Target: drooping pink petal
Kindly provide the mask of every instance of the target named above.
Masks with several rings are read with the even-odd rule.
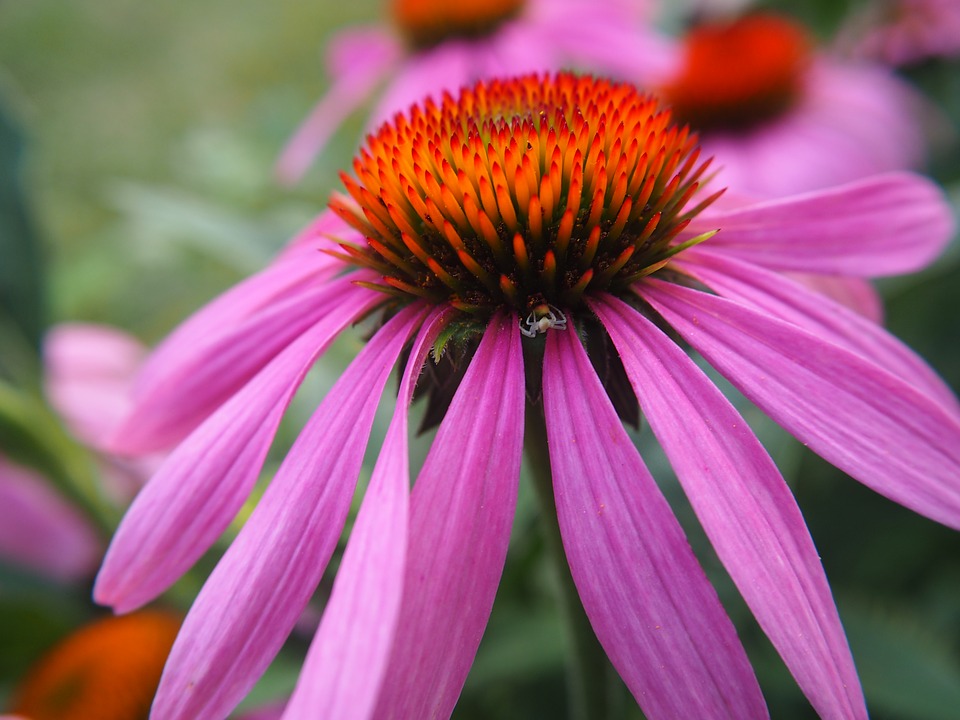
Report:
[[[404,309],[378,331],[336,383],[301,433],[254,512],[206,582],[184,622],[161,679],[151,715],[155,720],[222,719],[233,709],[272,660],[294,625],[322,576],[346,519],[377,405],[388,376],[408,338],[425,314],[417,303]]]
[[[74,507],[49,486],[44,478],[31,470],[11,463],[0,455],[0,560],[23,566],[59,581],[69,582],[87,579],[94,569],[102,549],[102,541],[89,521]]]
[[[785,273],[805,286],[826,296],[877,324],[883,324],[885,312],[882,298],[871,280],[857,277],[819,275],[807,273]]]
[[[651,428],[659,440],[713,546],[765,633],[772,641],[817,712],[824,718],[867,718],[867,714],[856,671],[820,560],[796,502],[773,462],[737,411],[686,355],[647,319],[620,301],[606,298],[591,304],[613,340]]]
[[[360,289],[353,284],[358,279],[372,280],[371,274],[361,271],[330,281],[323,287],[308,286],[282,299],[241,321],[195,351],[140,391],[133,408],[112,439],[112,448],[128,453],[140,454],[169,447],[181,440],[246,383],[275,356],[308,328],[330,313],[339,313],[342,298],[357,296]]]
[[[153,352],[142,367],[137,379],[136,391],[149,393],[149,388],[190,358],[198,351],[243,320],[264,307],[311,283],[320,283],[343,269],[343,262],[321,251],[324,247],[333,248],[333,244],[319,237],[327,226],[337,227],[336,216],[328,211],[320,215],[304,232],[300,233],[278,259],[263,270],[239,283],[197,311],[177,327]],[[315,243],[308,243],[307,238],[318,238]]]
[[[402,56],[402,49],[397,39],[390,33],[378,27],[368,27],[341,32],[331,41],[328,69],[333,77],[332,85],[288,142],[277,163],[276,173],[281,182],[292,185],[302,177],[339,125],[371,95],[376,86]]]
[[[516,502],[523,432],[524,380],[517,319],[513,314],[493,318],[441,425],[412,493],[408,557],[401,609],[394,646],[374,717],[391,718],[449,718],[474,658],[490,612],[503,567]]]
[[[709,241],[712,247],[732,256],[777,270],[869,277],[898,274],[916,270],[930,263],[940,252],[953,235],[955,227],[951,212],[941,190],[931,181],[905,173],[892,173],[826,190],[758,204],[737,210],[701,214],[692,221],[686,232],[695,234],[720,228],[720,232]]]
[[[331,595],[292,696],[283,716],[285,720],[324,718],[369,717],[375,703],[391,648],[402,596],[408,532],[409,486],[408,430],[407,413],[415,385],[428,352],[444,321],[444,310],[437,310],[426,320],[413,346],[399,392],[396,409],[338,571]]]
[[[310,366],[342,330],[381,299],[376,291],[354,288],[340,298],[340,308],[307,331],[177,447],[132,504],[114,536],[97,579],[94,596],[99,603],[113,606],[119,613],[131,610],[156,597],[192,566],[228,526],[252,489],[284,412]]]
[[[816,294],[780,274],[720,254],[705,248],[694,248],[678,264],[722,296],[748,304],[773,316],[800,326],[855,353],[889,371],[942,405],[948,411],[960,418],[960,405],[950,388],[922,359],[883,328],[825,297]]]
[[[650,279],[642,285],[642,296],[692,345],[754,403],[816,453],[876,491],[932,519],[957,529],[960,525],[960,423],[940,405],[891,374],[855,354],[792,325],[730,300]]]
[[[760,689],[735,630],[689,546],[684,533],[624,429],[575,332],[549,331],[543,370],[544,405],[557,509],[564,548],[578,592],[598,639],[643,710],[651,720],[675,718],[732,719],[768,717]]]

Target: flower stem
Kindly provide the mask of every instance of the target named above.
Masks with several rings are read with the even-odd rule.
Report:
[[[622,696],[619,679],[597,639],[584,610],[567,562],[562,543],[556,510],[542,405],[528,403],[526,411],[525,448],[529,461],[530,473],[537,496],[546,544],[558,582],[560,610],[564,618],[572,652],[567,667],[570,709],[570,719],[575,720],[608,720],[622,713]]]

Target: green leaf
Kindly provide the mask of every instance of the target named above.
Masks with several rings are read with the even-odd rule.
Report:
[[[16,390],[8,384],[0,382],[0,453],[17,463],[34,469],[46,477],[62,494],[73,502],[109,534],[117,525],[119,512],[103,493],[94,469],[93,457],[66,433],[59,421],[40,399]]]
[[[15,374],[17,369],[8,367],[13,362],[21,362],[23,357],[30,357],[33,363],[39,366],[39,353],[44,326],[44,301],[41,254],[38,240],[28,212],[21,176],[23,141],[16,124],[0,104],[0,259],[0,340],[3,344],[5,369],[8,374]]]
[[[0,617],[4,618],[0,626],[0,647],[4,648],[0,656],[0,681],[7,682],[16,681],[21,674],[47,650],[91,615],[89,604],[82,599],[76,589],[57,585],[19,572],[15,569],[0,565]]]
[[[915,618],[899,615],[887,609],[882,610],[858,604],[844,604],[841,608],[848,637],[858,668],[868,705],[876,716],[909,720],[954,720],[960,707],[960,664],[943,638],[918,625]]]

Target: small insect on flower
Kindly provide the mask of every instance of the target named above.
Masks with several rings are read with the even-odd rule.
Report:
[[[762,720],[770,715],[747,654],[669,504],[617,414],[636,403],[732,582],[820,717],[867,720],[864,697],[825,572],[792,490],[746,421],[688,351],[688,345],[746,398],[824,459],[887,497],[952,528],[960,528],[960,402],[924,361],[881,328],[794,279],[797,272],[816,277],[894,275],[927,265],[955,232],[943,191],[921,177],[898,173],[774,202],[719,208],[693,131],[673,122],[670,110],[632,86],[563,73],[486,81],[410,108],[367,138],[330,209],[271,265],[188,320],[149,360],[136,405],[114,442],[141,453],[183,438],[122,521],[97,580],[94,597],[122,612],[142,606],[167,589],[223,535],[254,489],[287,406],[318,356],[353,322],[383,320],[310,418],[194,603],[173,646],[152,708],[154,720],[225,720],[277,655],[320,583],[350,514],[375,416],[395,366],[403,366],[394,412],[349,536],[320,624],[283,718],[451,718],[492,611],[514,524],[524,447],[570,576],[572,604],[579,603],[599,644],[649,720]],[[408,410],[416,391],[429,402],[431,386],[443,406],[427,457],[412,478]],[[446,375],[427,365],[448,343],[459,356]]]
[[[540,304],[534,308],[520,324],[520,331],[525,337],[534,338],[539,334],[543,334],[551,329],[564,330],[567,326],[567,317],[558,307],[548,304]]]

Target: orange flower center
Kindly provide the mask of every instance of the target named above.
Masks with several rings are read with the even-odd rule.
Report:
[[[455,99],[447,95],[439,106],[430,101],[380,128],[353,163],[357,179],[341,175],[350,197],[335,195],[330,207],[368,239],[365,245],[342,244],[345,259],[376,270],[384,280],[376,287],[404,298],[421,297],[482,315],[509,306],[525,314],[536,311],[538,321],[551,322],[544,307],[577,309],[585,293],[606,290],[618,292],[660,267],[683,247],[672,240],[713,197],[690,209],[686,208],[708,163],[700,163],[695,136],[671,123],[671,113],[630,85],[562,74],[478,83]]]
[[[479,37],[490,33],[505,21],[519,14],[524,5],[524,0],[392,0],[394,20],[415,47],[430,47],[453,37]]]
[[[180,626],[179,618],[157,611],[144,611],[121,617],[109,617],[90,624],[71,635],[43,657],[29,672],[15,694],[12,712],[34,720],[146,720],[166,660]]]
[[[665,99],[672,105],[676,118],[700,130],[717,129],[745,129],[776,116],[789,108],[801,93],[804,74],[810,59],[811,42],[803,29],[791,21],[770,14],[758,14],[727,23],[706,24],[693,29],[685,39],[685,61],[681,73],[662,89]]]

